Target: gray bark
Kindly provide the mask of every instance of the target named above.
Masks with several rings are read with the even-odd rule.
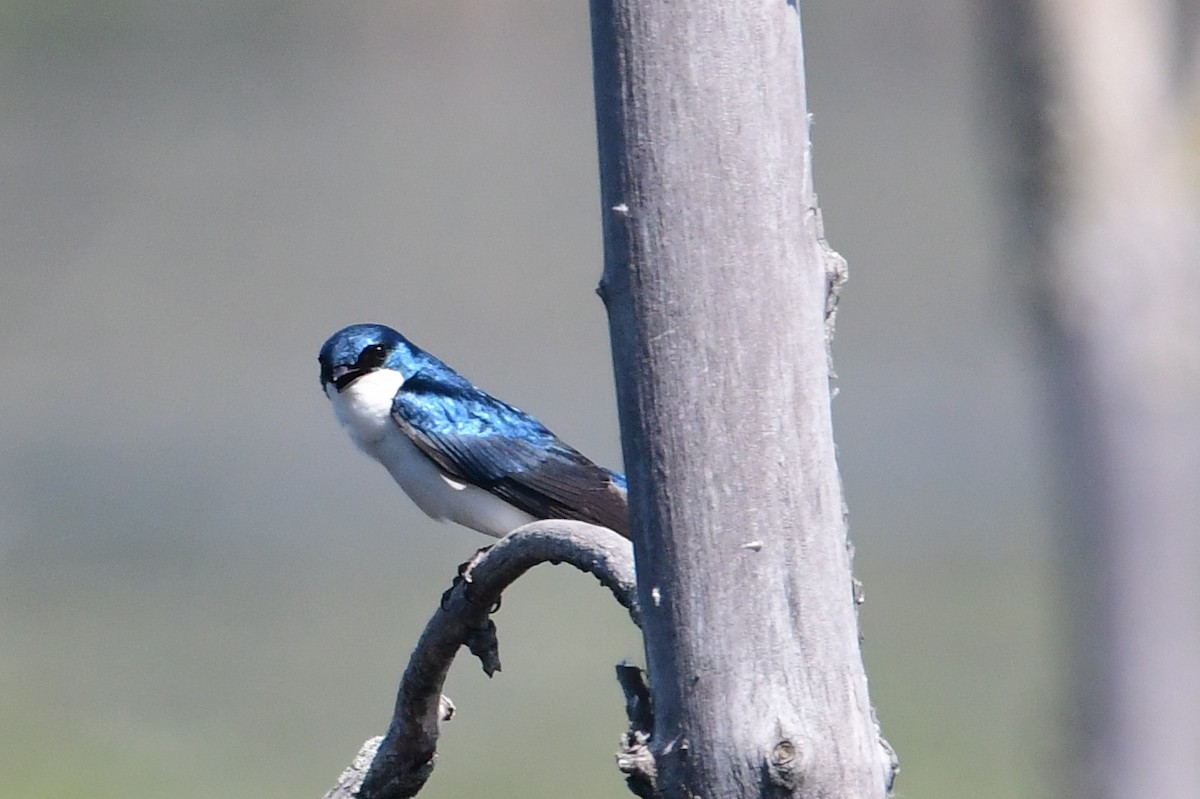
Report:
[[[605,528],[576,521],[539,521],[519,528],[490,547],[478,552],[448,589],[417,643],[400,684],[393,715],[385,736],[369,739],[324,799],[400,799],[418,794],[433,771],[441,723],[453,716],[454,706],[440,691],[455,656],[464,645],[479,659],[489,677],[501,669],[495,627],[489,617],[506,587],[538,563],[568,563],[597,577],[638,622],[632,553],[628,542],[616,533]]]
[[[997,119],[1010,119],[1009,160],[1025,178],[1017,187],[1012,233],[1020,258],[1030,263],[1059,425],[1063,485],[1069,505],[1063,546],[1072,649],[1074,772],[1067,794],[1092,797],[1191,796],[1200,784],[1200,456],[1200,203],[1195,184],[1195,113],[1197,74],[1177,65],[1195,54],[1196,33],[1174,3],[1161,0],[1026,0],[1018,4],[995,0],[987,4],[1002,80]]]
[[[830,285],[840,277],[840,260],[824,249],[811,176],[799,10],[789,3],[591,1],[606,267],[600,291],[608,307],[613,348],[654,719],[650,742],[658,796],[883,797],[888,791],[896,765],[873,720],[861,655],[841,492],[832,439],[826,325]]]

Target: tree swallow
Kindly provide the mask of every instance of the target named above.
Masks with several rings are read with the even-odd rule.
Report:
[[[437,520],[449,520],[497,538],[536,519],[574,519],[601,525],[629,537],[626,478],[592,462],[526,413],[485,393],[441,361],[387,326],[361,323],[339,330],[324,343],[319,355],[321,385],[341,425],[360,449],[380,462],[422,511]]]

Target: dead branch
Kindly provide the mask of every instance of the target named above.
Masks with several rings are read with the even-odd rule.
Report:
[[[453,705],[441,693],[445,678],[461,646],[467,646],[489,676],[500,670],[496,629],[490,618],[504,590],[524,573],[540,563],[567,563],[594,575],[630,613],[635,623],[639,623],[632,549],[629,542],[611,530],[581,522],[554,520],[530,523],[478,553],[462,567],[422,633],[400,683],[393,715],[386,735],[368,740],[324,799],[400,799],[418,794],[433,770],[441,722],[453,715]]]

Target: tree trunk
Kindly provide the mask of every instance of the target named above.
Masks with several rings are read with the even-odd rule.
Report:
[[[1058,420],[1069,522],[1063,536],[1070,629],[1075,766],[1068,795],[1108,798],[1192,796],[1200,789],[1200,432],[1200,205],[1195,186],[1195,84],[1189,93],[1176,79],[1200,75],[1178,69],[1180,31],[1196,35],[1173,3],[1162,0],[1027,0],[987,2],[1004,103],[994,118],[1009,121],[1009,173],[1023,174],[1013,206],[1012,238],[1031,267]]]
[[[592,1],[592,21],[606,266],[601,290],[609,311],[625,459],[630,478],[633,536],[655,720],[650,747],[657,766],[657,791],[664,797],[883,797],[894,774],[894,761],[874,722],[861,655],[842,499],[832,439],[826,329],[827,301],[840,259],[825,249],[812,185],[799,10],[790,3]]]

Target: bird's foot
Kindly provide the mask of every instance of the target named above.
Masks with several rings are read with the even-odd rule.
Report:
[[[457,572],[450,587],[443,594],[441,600],[441,609],[446,610],[454,591],[461,585],[464,599],[469,603],[474,603],[470,590],[473,582],[472,574],[473,570],[492,547],[492,544],[478,549],[470,559],[458,565]],[[492,614],[498,611],[501,605],[501,601],[498,596],[488,613]]]

